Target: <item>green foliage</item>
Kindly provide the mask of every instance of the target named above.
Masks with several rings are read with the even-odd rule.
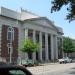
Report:
[[[63,49],[65,53],[70,53],[75,52],[75,46],[72,42],[72,41],[73,40],[68,37],[64,37],[63,44]]]
[[[66,6],[67,4],[67,11],[70,12],[66,15],[66,19],[70,21],[68,22],[75,20],[75,0],[54,0],[50,3],[52,3],[51,12],[53,12],[54,10],[54,12],[58,11],[65,5]]]
[[[40,47],[38,43],[34,43],[32,40],[28,39],[26,40],[24,40],[23,43],[22,48],[20,50],[23,52],[34,52],[38,51]]]

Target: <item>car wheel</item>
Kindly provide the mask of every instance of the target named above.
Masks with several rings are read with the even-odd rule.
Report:
[[[62,62],[59,63],[62,64]]]

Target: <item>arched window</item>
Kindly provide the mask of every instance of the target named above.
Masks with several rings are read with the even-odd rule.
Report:
[[[12,27],[8,27],[7,38],[7,40],[11,41],[10,42],[14,40],[14,28]]]

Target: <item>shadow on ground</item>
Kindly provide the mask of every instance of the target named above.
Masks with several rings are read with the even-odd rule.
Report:
[[[75,67],[74,67],[70,69],[69,74],[74,75],[75,75]]]

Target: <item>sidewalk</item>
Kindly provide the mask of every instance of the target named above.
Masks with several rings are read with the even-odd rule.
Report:
[[[53,63],[47,63],[49,64],[45,64],[42,66],[29,67],[27,67],[28,70],[32,72],[33,75],[39,75],[43,74],[56,72],[60,72],[72,67],[75,67],[75,63],[69,63],[65,64]]]
[[[47,65],[53,65],[60,64],[58,62],[56,63],[48,63],[40,64],[44,66]]]
[[[33,73],[35,75],[37,75],[48,72],[53,72],[55,70],[51,69],[55,67],[56,64],[56,66],[60,64],[56,63],[44,63],[46,64],[41,64],[41,66],[29,67],[26,68]]]

